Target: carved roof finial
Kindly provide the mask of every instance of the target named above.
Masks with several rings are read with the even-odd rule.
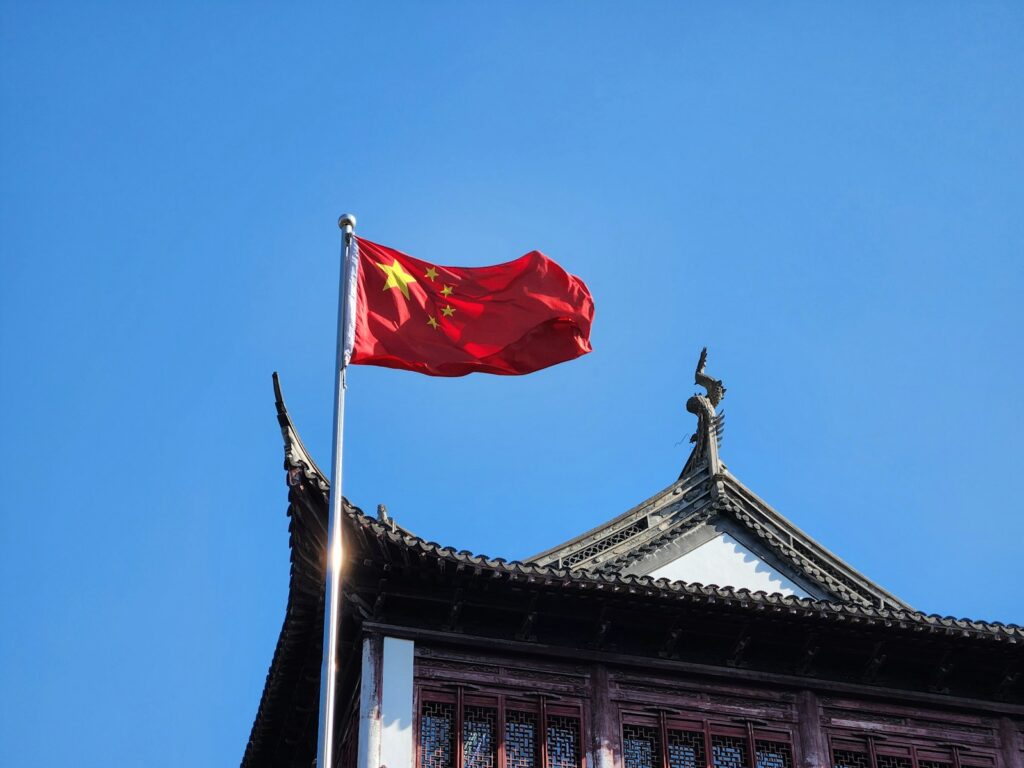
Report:
[[[694,447],[680,475],[680,479],[700,466],[706,466],[713,475],[718,473],[721,467],[718,455],[718,450],[724,430],[724,414],[717,412],[717,407],[724,397],[726,390],[721,380],[712,378],[705,373],[707,357],[707,347],[703,347],[694,375],[694,383],[706,389],[706,395],[696,394],[689,398],[686,404],[686,410],[698,416],[697,429],[690,439]]]
[[[713,407],[717,407],[725,395],[726,389],[723,384],[722,380],[712,378],[704,373],[707,357],[707,346],[702,349],[700,356],[695,372],[695,384],[704,387],[707,393],[707,396]]]

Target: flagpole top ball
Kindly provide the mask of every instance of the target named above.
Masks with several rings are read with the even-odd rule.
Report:
[[[356,217],[352,214],[348,214],[346,213],[339,217],[338,222],[339,228],[344,231],[347,228],[355,229],[356,223]]]

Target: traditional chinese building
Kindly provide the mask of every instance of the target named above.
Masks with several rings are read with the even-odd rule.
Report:
[[[697,418],[693,449],[678,479],[639,505],[581,535],[522,562],[491,558],[417,538],[380,510],[375,518],[346,505],[340,738],[342,768],[856,768],[1019,768],[1024,765],[1024,627],[921,614],[838,558],[779,514],[729,471],[720,456],[722,383],[705,375],[703,354],[695,378],[707,390],[685,404]],[[289,492],[291,579],[286,615],[242,764],[244,768],[311,767],[315,761],[323,622],[324,562],[328,483],[301,443],[274,378]]]

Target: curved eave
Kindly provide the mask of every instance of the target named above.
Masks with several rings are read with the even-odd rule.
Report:
[[[319,658],[322,646],[324,571],[322,552],[326,538],[327,482],[301,442],[285,406],[276,372],[273,378],[278,417],[284,440],[284,467],[289,488],[290,580],[285,616],[247,746],[241,764],[243,768],[290,765],[307,751],[296,745],[308,730],[310,714],[295,706],[296,702],[317,701],[319,694]]]
[[[389,530],[374,519],[358,513],[352,519],[363,531],[418,556],[429,557],[476,575],[485,575],[489,578],[561,587],[572,592],[596,592],[604,594],[627,594],[656,601],[676,600],[733,606],[758,611],[768,608],[780,609],[792,615],[832,618],[842,622],[854,620],[885,626],[897,626],[993,640],[1007,640],[1014,643],[1024,642],[1024,627],[1017,625],[957,618],[908,610],[839,603],[758,591],[659,579],[636,575],[607,574],[571,570],[478,555]]]
[[[1024,644],[1024,628],[1018,625],[925,614],[901,607],[882,607],[805,598],[632,575],[576,570],[483,556],[424,540],[393,524],[371,518],[345,500],[343,506],[345,523],[351,534],[350,563],[356,568],[389,550],[408,553],[410,562],[429,564],[430,568],[517,585],[536,584],[572,594],[626,596],[637,603],[655,606],[674,601],[762,613],[767,610],[795,621],[825,621],[870,627],[878,632],[961,638],[981,642]],[[267,677],[261,700],[242,762],[243,768],[298,766],[308,768],[315,735],[323,627],[324,558],[328,509],[328,481],[306,450],[288,414],[275,373],[274,382],[278,416],[284,442],[284,465],[289,489],[290,579],[286,614]]]

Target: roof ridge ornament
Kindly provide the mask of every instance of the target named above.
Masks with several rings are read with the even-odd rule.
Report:
[[[300,474],[312,482],[322,491],[328,491],[329,485],[327,478],[319,468],[305,447],[292,421],[284,400],[279,375],[275,370],[272,375],[278,421],[284,441],[285,468],[289,473],[289,484],[297,483]]]
[[[702,348],[694,375],[694,383],[705,389],[706,394],[695,394],[686,401],[686,410],[698,417],[697,429],[690,439],[694,447],[680,475],[680,479],[701,466],[705,465],[712,476],[717,475],[721,469],[718,451],[724,431],[724,412],[718,413],[717,408],[724,398],[726,390],[721,379],[716,379],[705,373],[708,350],[706,346]]]
[[[695,384],[704,387],[707,393],[707,397],[710,401],[715,408],[724,398],[726,390],[721,379],[715,379],[704,373],[705,369],[708,349],[705,345],[702,349],[695,372]]]
[[[377,504],[377,520],[388,528],[392,532],[396,532],[397,525],[393,518],[389,514],[385,504]]]

